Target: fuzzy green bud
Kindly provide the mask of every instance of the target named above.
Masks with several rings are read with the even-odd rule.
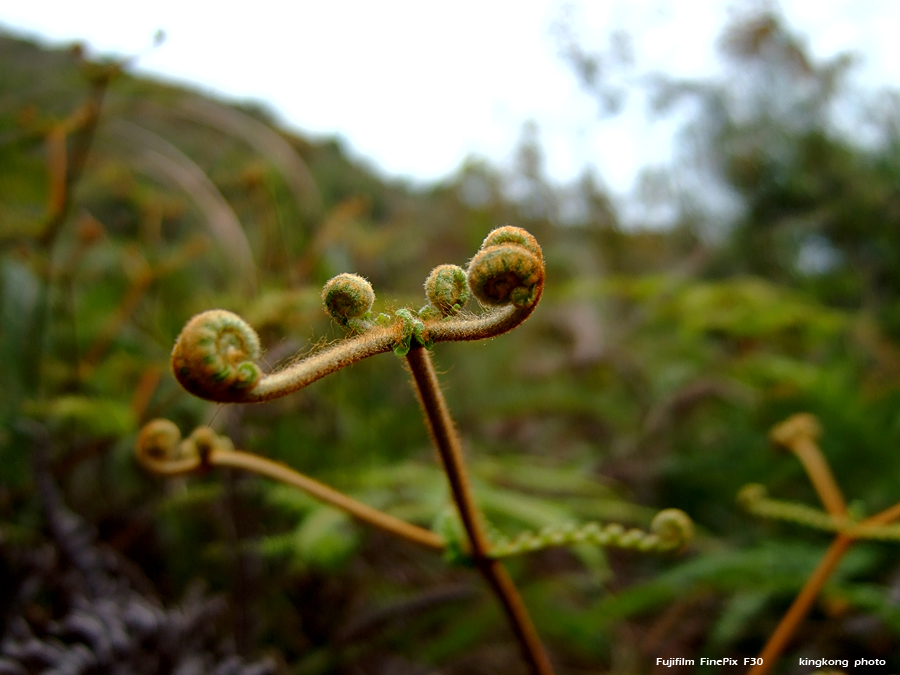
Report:
[[[490,232],[480,250],[470,262],[467,271],[467,281],[474,296],[485,305],[496,306],[511,304],[520,308],[530,307],[537,301],[543,288],[544,276],[544,265],[540,246],[531,234],[520,228],[506,226]]]
[[[431,306],[438,310],[442,316],[452,316],[458,313],[468,302],[469,294],[465,272],[460,266],[445,264],[437,267],[432,271],[425,283],[426,295]]]
[[[347,326],[356,320],[364,318],[370,311],[374,303],[375,295],[371,284],[364,278],[355,274],[343,273],[331,279],[324,286],[322,296],[326,311],[343,325]]]

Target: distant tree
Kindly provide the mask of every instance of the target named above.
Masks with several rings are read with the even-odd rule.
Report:
[[[900,311],[895,301],[900,288],[900,94],[861,92],[852,87],[848,76],[859,59],[846,52],[825,60],[815,60],[801,35],[789,26],[777,9],[770,6],[739,14],[724,30],[719,43],[725,66],[724,76],[698,80],[677,79],[665,74],[631,75],[632,86],[644,89],[654,110],[663,115],[684,108],[690,111],[673,175],[692,174],[691,180],[671,182],[688,186],[678,198],[677,224],[701,224],[718,246],[708,271],[717,276],[739,273],[754,274],[807,289],[831,305],[873,311],[891,334],[900,337]],[[563,54],[588,92],[598,98],[606,115],[610,112],[606,82],[616,80],[616,60],[603,52],[591,53],[562,30]],[[731,209],[709,208],[698,218],[697,204],[705,201],[690,193],[699,190],[727,196]],[[635,68],[631,60],[621,67]]]

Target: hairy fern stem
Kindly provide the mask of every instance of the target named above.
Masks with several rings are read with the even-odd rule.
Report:
[[[452,495],[470,543],[472,561],[499,599],[524,657],[536,675],[553,675],[552,665],[519,593],[512,580],[500,562],[491,556],[491,545],[476,505],[464,459],[462,447],[439,384],[429,352],[417,344],[406,355],[416,389],[432,439],[437,449],[450,485]]]

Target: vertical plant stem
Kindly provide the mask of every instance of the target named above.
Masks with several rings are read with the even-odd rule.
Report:
[[[49,297],[51,281],[53,252],[56,240],[71,208],[72,194],[82,174],[97,127],[103,99],[112,76],[118,72],[118,67],[111,67],[108,73],[93,83],[88,101],[52,130],[47,138],[48,158],[48,171],[50,187],[45,215],[41,233],[37,238],[37,243],[43,254],[44,267],[39,293],[31,321],[29,342],[24,354],[26,387],[32,393],[40,390],[42,375],[45,329],[49,319]],[[72,134],[72,147],[70,152],[68,140]]]
[[[760,663],[749,670],[747,675],[765,675],[775,663],[795,631],[800,622],[804,619],[820,591],[852,543],[854,538],[840,533],[834,540],[773,633],[759,656]]]
[[[444,398],[428,351],[415,343],[406,356],[433,441],[437,448],[451,488],[452,495],[470,543],[473,562],[500,601],[523,654],[535,675],[553,675],[552,665],[517,589],[501,563],[489,557],[489,543],[475,503],[463,455],[461,444]]]

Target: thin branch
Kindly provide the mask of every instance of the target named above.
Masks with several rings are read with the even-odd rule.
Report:
[[[827,511],[834,516],[844,516],[846,512],[845,499],[817,443],[818,439],[821,435],[821,427],[816,417],[808,413],[799,413],[793,415],[783,422],[775,426],[770,433],[771,440],[795,454],[805,469],[810,481]]]
[[[136,458],[146,470],[158,475],[177,476],[196,472],[215,466],[236,468],[252,472],[295,487],[322,502],[345,511],[359,520],[434,550],[443,551],[445,547],[443,538],[433,532],[398,519],[362,503],[281,463],[254,454],[233,449],[230,439],[219,436],[206,426],[198,428],[184,441],[177,426],[165,419],[156,419],[143,427],[136,445]]]
[[[406,522],[375,509],[282,464],[250,453],[233,450],[224,450],[216,449],[209,455],[209,463],[218,466],[227,466],[247,470],[298,488],[320,501],[345,511],[359,520],[413,542],[442,552],[445,547],[443,538],[433,532]]]
[[[838,534],[780,622],[759,655],[757,664],[748,671],[748,675],[765,675],[776,662],[823,587],[845,554],[858,537],[866,536],[868,528],[874,529],[891,523],[900,517],[900,502]],[[828,464],[816,442],[822,431],[815,417],[805,412],[793,416],[773,429],[771,435],[773,441],[791,450],[800,460],[820,498],[831,516],[844,520],[846,514],[845,501]]]

